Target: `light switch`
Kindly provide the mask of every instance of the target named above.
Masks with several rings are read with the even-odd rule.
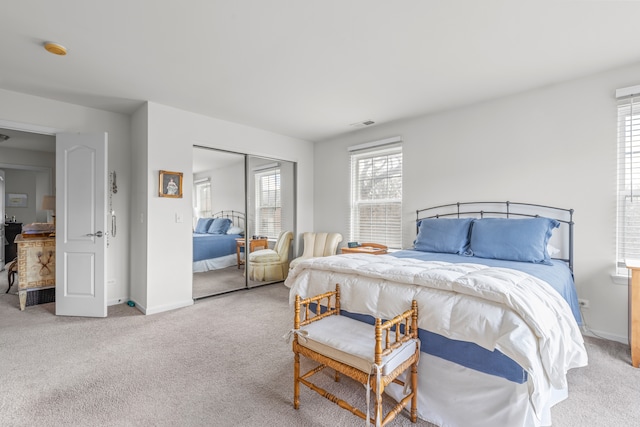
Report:
[[[176,212],[175,217],[176,224],[177,223],[183,223],[183,215],[180,213]]]

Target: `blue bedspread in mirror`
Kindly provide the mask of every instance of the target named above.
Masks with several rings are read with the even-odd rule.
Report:
[[[240,234],[223,234],[193,233],[193,262],[220,257],[237,253],[236,252],[236,239],[242,237]]]

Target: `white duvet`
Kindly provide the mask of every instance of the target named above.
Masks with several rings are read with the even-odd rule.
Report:
[[[316,258],[303,261],[290,272],[284,284],[290,288],[290,304],[298,293],[303,298],[325,292],[340,284],[341,294],[341,308],[350,312],[389,318],[407,309],[413,299],[417,300],[419,308],[419,328],[453,339],[475,343],[489,350],[497,349],[520,365],[529,374],[528,385],[531,404],[537,414],[549,397],[552,387],[559,389],[566,388],[566,373],[569,369],[587,365],[587,356],[581,333],[568,305],[552,287],[543,281],[520,271],[469,263],[455,264],[445,262],[356,254]]]

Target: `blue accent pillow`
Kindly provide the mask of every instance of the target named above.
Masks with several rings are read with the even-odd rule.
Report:
[[[443,253],[463,254],[468,250],[470,229],[473,219],[471,218],[431,218],[421,220],[418,224],[419,228],[417,237],[414,243],[414,248],[419,251]]]
[[[215,218],[209,227],[207,232],[210,234],[225,234],[231,225],[232,221],[228,218]]]
[[[207,233],[208,230],[210,226],[213,221],[213,218],[199,218],[196,227],[194,231],[196,233],[203,234]]]
[[[547,245],[554,229],[559,227],[560,223],[554,219],[539,217],[520,219],[494,218],[475,219],[472,226],[470,244],[470,252],[476,257],[545,264],[552,264],[547,249]]]

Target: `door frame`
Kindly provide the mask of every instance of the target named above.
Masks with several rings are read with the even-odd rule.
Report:
[[[52,136],[55,138],[58,133],[68,132],[64,129],[56,128],[45,126],[28,123],[10,121],[0,118],[0,128],[17,131]],[[53,191],[53,175],[52,170],[48,167],[50,176],[50,191]],[[108,253],[105,253],[105,272],[107,268],[106,264],[108,261]],[[107,172],[108,170],[108,164],[109,160],[107,155]],[[57,151],[57,144],[53,143],[56,145],[56,153]],[[107,299],[105,303],[108,307]],[[104,286],[107,286],[106,281]]]

